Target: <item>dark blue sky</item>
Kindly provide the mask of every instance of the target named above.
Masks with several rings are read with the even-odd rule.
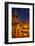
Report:
[[[29,9],[27,8],[12,8],[13,15],[14,14],[16,10],[17,15],[21,17],[19,18],[23,21],[24,20],[28,20],[29,22]]]

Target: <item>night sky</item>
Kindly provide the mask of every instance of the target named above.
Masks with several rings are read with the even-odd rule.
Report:
[[[12,8],[12,12],[14,15],[15,11],[18,17],[19,15],[22,22],[24,20],[27,21],[25,20],[29,21],[29,8]]]

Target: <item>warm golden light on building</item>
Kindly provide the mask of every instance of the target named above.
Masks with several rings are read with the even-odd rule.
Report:
[[[25,23],[24,28],[28,28],[28,25],[26,24]]]
[[[22,29],[25,31],[30,31],[27,29]]]
[[[27,36],[27,33],[24,33],[25,36]]]
[[[19,23],[18,26],[19,28]]]

